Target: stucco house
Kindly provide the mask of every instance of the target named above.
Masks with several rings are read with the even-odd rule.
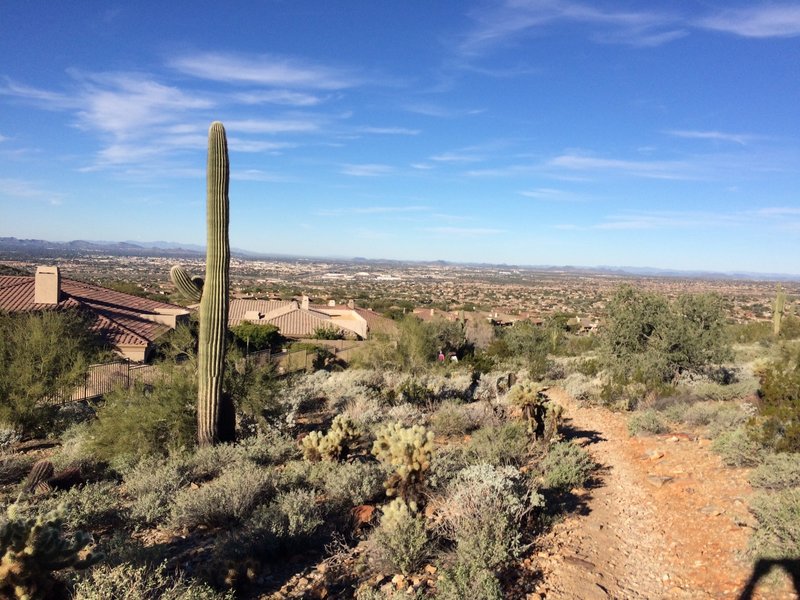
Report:
[[[77,308],[90,315],[91,329],[123,356],[133,361],[144,361],[149,357],[157,339],[184,321],[188,321],[189,311],[183,307],[131,295],[90,284],[61,277],[60,268],[53,266],[38,266],[35,276],[0,276],[0,311],[15,313]]]
[[[352,302],[345,305],[338,305],[332,301],[324,305],[311,305],[308,297],[303,296],[299,301],[263,300],[234,298],[230,300],[229,311],[229,326],[234,327],[243,322],[250,322],[258,324],[270,324],[276,326],[282,335],[297,339],[313,337],[317,329],[321,327],[333,328],[341,332],[346,336],[358,339],[368,339],[372,333],[389,333],[394,327],[394,322],[370,310],[356,307]]]

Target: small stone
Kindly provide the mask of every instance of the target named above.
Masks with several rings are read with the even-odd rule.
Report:
[[[655,487],[662,487],[663,485],[672,481],[674,477],[668,476],[649,475],[647,478],[648,483],[649,483]]]
[[[432,575],[436,574],[438,570],[436,566],[429,564],[425,566],[424,571],[429,574]]]
[[[663,574],[661,578],[663,582],[664,581],[669,581],[670,579],[670,575],[665,573],[666,574]]]
[[[407,583],[405,577],[401,574],[397,574],[392,578],[391,583],[398,589],[405,589]]]
[[[541,558],[546,559],[550,558],[550,555],[546,552],[538,552],[537,555],[537,557]]]
[[[680,441],[680,438],[676,436],[672,436],[666,440],[669,443],[676,443]]]
[[[658,460],[664,457],[664,453],[657,450],[650,450],[652,451],[648,451],[645,455],[648,460],[653,461]]]

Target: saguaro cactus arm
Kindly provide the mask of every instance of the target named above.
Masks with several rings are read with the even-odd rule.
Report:
[[[784,314],[786,298],[786,293],[778,283],[776,291],[776,296],[773,305],[773,334],[776,336],[780,335],[782,321]]]
[[[190,277],[183,267],[176,265],[170,269],[170,278],[172,282],[181,294],[188,299],[196,302],[200,302],[202,296],[203,282],[202,278],[196,277]]]

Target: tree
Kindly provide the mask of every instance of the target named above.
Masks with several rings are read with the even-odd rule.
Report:
[[[47,427],[47,417],[52,407],[45,402],[60,393],[69,393],[82,380],[90,361],[98,352],[98,345],[91,333],[86,317],[77,311],[46,311],[48,312],[6,315],[0,317],[0,420],[20,428],[27,433],[38,433]]]
[[[277,327],[271,324],[258,324],[250,322],[243,322],[231,329],[231,330],[239,345],[249,351],[257,351],[275,347],[281,343],[282,338]]]
[[[630,286],[622,286],[609,302],[607,320],[603,335],[603,353],[605,361],[616,381],[623,384],[632,381],[655,387],[672,381],[684,371],[698,371],[711,364],[720,362],[731,356],[725,333],[726,326],[724,305],[721,298],[715,294],[683,295],[671,304],[663,295],[640,291]]]

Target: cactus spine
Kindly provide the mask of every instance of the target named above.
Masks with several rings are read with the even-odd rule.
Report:
[[[229,273],[230,253],[228,232],[229,220],[229,163],[226,137],[223,125],[218,122],[213,122],[209,131],[207,174],[207,244],[206,271],[200,307],[200,322],[198,356],[198,442],[201,446],[214,444],[221,441],[231,441],[234,436],[234,416],[230,400],[223,397],[224,362],[229,304]]]
[[[777,337],[780,333],[785,308],[786,294],[779,283],[776,292],[776,297],[773,306],[773,334]]]

